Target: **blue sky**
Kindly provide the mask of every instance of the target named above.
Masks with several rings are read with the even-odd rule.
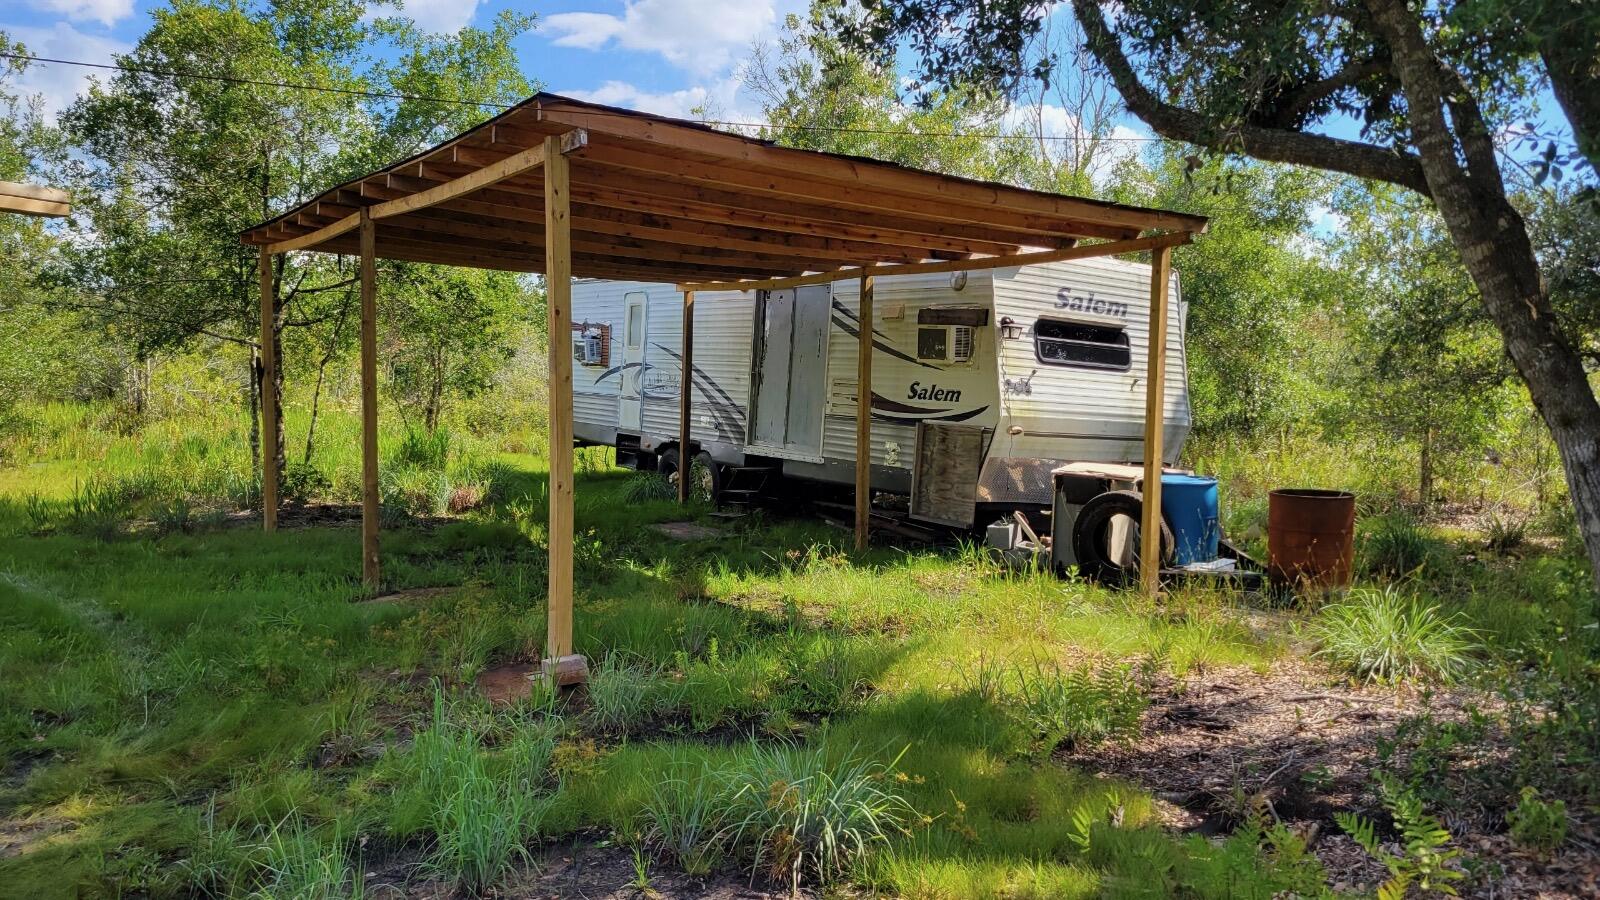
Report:
[[[537,29],[521,38],[517,48],[527,73],[551,90],[603,102],[686,116],[696,106],[708,106],[724,118],[758,118],[758,110],[737,88],[737,71],[755,42],[772,39],[787,13],[804,10],[806,0],[557,0],[531,3],[502,0],[407,0],[404,10],[425,29],[447,33],[467,24],[487,25],[499,11],[509,8],[538,15]],[[114,53],[128,49],[148,26],[150,9],[163,4],[149,0],[3,0],[0,4],[0,28],[24,42],[35,55],[106,62]],[[25,77],[24,90],[43,94],[49,109],[61,109],[83,85],[90,72],[73,67],[38,65]]]

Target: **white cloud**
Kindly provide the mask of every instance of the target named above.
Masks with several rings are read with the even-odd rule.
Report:
[[[652,92],[625,81],[611,80],[592,90],[574,89],[557,90],[556,93],[579,100],[691,120],[708,119],[727,122],[759,122],[761,114],[742,108],[739,103],[741,83],[735,75],[684,89],[664,92]]]
[[[1093,157],[1084,161],[1090,178],[1097,186],[1105,187],[1119,163],[1142,152],[1151,137],[1149,133],[1124,125],[1114,125],[1098,145],[1089,141],[1077,116],[1061,106],[1046,103],[1038,106],[1023,104],[1013,106],[1002,116],[1001,125],[1003,133],[1041,134],[1046,137],[1047,150],[1058,163],[1071,161],[1075,151],[1088,152],[1092,149]],[[1081,138],[1083,143],[1074,143]]]
[[[13,39],[22,42],[32,55],[110,64],[114,54],[127,52],[132,47],[122,42],[81,32],[64,22],[59,22],[50,28],[13,27],[8,29]],[[41,95],[46,115],[54,115],[72,104],[75,98],[86,90],[91,75],[98,74],[103,78],[109,74],[105,71],[52,63],[32,63],[16,83],[17,93],[24,96]]]
[[[30,0],[29,5],[38,10],[63,16],[70,21],[96,21],[108,27],[133,14],[133,0]]]
[[[442,34],[452,34],[471,23],[476,14],[480,0],[403,0],[403,3],[379,3],[369,8],[367,15],[372,18],[397,15],[411,18],[421,31]]]
[[[620,15],[589,12],[557,13],[544,18],[541,29],[554,35],[554,45],[595,50],[614,42],[623,49],[656,53],[682,69],[703,74],[726,71],[735,60],[742,59],[750,47],[780,24],[783,15],[805,7],[799,0],[630,0]]]

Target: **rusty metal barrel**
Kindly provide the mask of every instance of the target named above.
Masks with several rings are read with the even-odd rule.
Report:
[[[1268,516],[1269,574],[1276,585],[1329,588],[1347,586],[1351,579],[1354,549],[1355,495],[1344,491],[1312,489],[1278,489],[1270,492]]]

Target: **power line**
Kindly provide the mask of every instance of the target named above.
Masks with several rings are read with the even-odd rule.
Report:
[[[20,60],[32,63],[66,65],[163,77],[308,91],[385,100],[424,102],[506,110],[513,109],[514,105],[491,101],[480,101],[266,80],[226,75],[177,71],[112,63],[102,63],[1,52],[0,58]],[[1066,135],[1008,134],[993,132],[924,132],[900,129],[847,126],[807,125],[723,120],[700,120],[698,124],[716,126],[775,130],[790,129],[815,132],[945,139],[1019,140],[1030,141],[1075,141],[1137,143],[1183,143],[1159,137],[1104,136],[1085,138]],[[589,114],[605,116],[628,117],[629,113],[590,109]]]

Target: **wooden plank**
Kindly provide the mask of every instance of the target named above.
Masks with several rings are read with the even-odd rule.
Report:
[[[65,190],[18,182],[0,181],[0,211],[40,217],[63,217],[71,214],[71,195]]]
[[[259,285],[259,350],[261,362],[260,404],[262,421],[260,430],[263,526],[268,533],[277,529],[279,501],[279,473],[277,465],[277,427],[278,413],[275,387],[277,376],[274,277],[272,267],[273,255],[266,247],[259,251],[258,267]]]
[[[747,137],[681,124],[642,114],[629,116],[552,95],[541,95],[532,101],[541,121],[557,125],[590,129],[594,136],[613,135],[652,146],[665,157],[669,149],[703,154],[759,170],[800,174],[853,187],[902,191],[955,203],[1025,210],[1047,215],[1134,229],[1177,229],[1199,231],[1205,227],[1205,218],[1160,210],[1136,208],[945,176],[882,163],[784,148]]]
[[[376,224],[368,209],[360,213],[360,256],[359,269],[360,291],[360,384],[362,427],[362,561],[363,583],[370,590],[377,591],[380,582],[379,535],[380,508],[378,458],[378,426],[376,356]]]
[[[1150,305],[1144,436],[1144,470],[1141,536],[1140,575],[1142,589],[1152,596],[1158,591],[1161,560],[1161,479],[1164,449],[1164,386],[1167,350],[1168,294],[1172,247],[1159,247],[1153,254],[1150,289]]]
[[[458,248],[390,239],[386,229],[385,237],[378,249],[378,258],[514,272],[544,272],[544,257],[542,253],[512,256],[501,254],[465,251]],[[734,280],[750,276],[746,273],[719,271],[719,267],[667,265],[635,260],[584,258],[574,258],[573,273],[574,277],[586,277],[670,283],[682,278],[701,280]],[[359,254],[359,244],[354,236],[346,236],[322,246],[321,251],[355,256]]]
[[[545,140],[545,264],[548,349],[548,461],[549,465],[547,666],[553,666],[573,652],[573,572],[574,510],[572,362],[570,342],[563,337],[570,333],[572,264],[570,242],[570,204],[569,161],[559,151],[559,138],[553,136]]]
[[[867,267],[863,267],[859,280],[859,306],[858,311],[856,435],[855,440],[856,463],[855,470],[855,547],[858,553],[868,549],[871,505],[871,414],[873,387],[874,280],[875,276]]]
[[[982,222],[1039,234],[1116,239],[1136,236],[1141,229],[1054,216],[1039,212],[988,204],[965,205],[945,197],[930,197],[808,179],[794,172],[759,172],[729,166],[721,161],[706,162],[667,153],[655,153],[612,145],[593,147],[584,159],[584,182],[605,184],[611,178],[605,168],[631,171],[657,178],[692,182],[763,198],[765,203],[783,209],[772,201],[821,202],[832,208],[849,208],[871,213],[891,212],[954,222]]]
[[[305,234],[267,244],[266,250],[274,254],[310,248],[330,240],[355,229],[360,225],[361,217],[360,213],[352,213],[331,224],[327,225]]]
[[[687,504],[690,492],[690,478],[693,446],[692,437],[691,412],[693,373],[693,322],[695,293],[686,290],[683,294],[682,327],[682,373],[680,389],[679,432],[679,474],[678,495],[680,504]]]
[[[889,276],[984,270],[1067,260],[1108,256],[1183,245],[1192,242],[1193,234],[1188,232],[1176,232],[1155,236],[1077,246],[1071,248],[991,257],[873,267],[873,274],[880,277]],[[685,282],[678,285],[678,290],[715,291],[740,290],[779,290],[811,284],[829,283],[855,276],[860,270],[858,266],[792,277],[745,281],[701,282]]]
[[[414,211],[482,189],[512,176],[547,163],[546,157],[553,148],[559,156],[559,147],[554,148],[547,142],[544,146],[532,147],[468,174],[423,191],[378,204],[370,209],[373,218],[381,219]]]

